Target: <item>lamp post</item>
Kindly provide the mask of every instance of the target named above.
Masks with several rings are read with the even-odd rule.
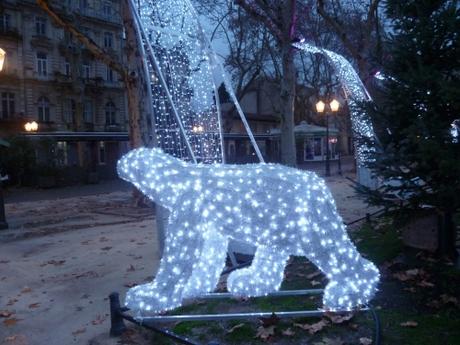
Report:
[[[38,130],[38,123],[35,121],[31,121],[33,122],[27,122],[24,126],[25,131],[28,132],[37,132]]]
[[[0,230],[4,229],[8,229],[8,225],[6,221],[3,195],[2,182],[2,176],[0,172]],[[4,63],[6,55],[6,52],[2,49],[0,47],[0,73],[3,69]]]
[[[6,56],[6,52],[1,48],[0,49],[0,73],[3,69],[3,68]]]
[[[316,103],[316,109],[319,114],[325,113],[326,117],[326,176],[330,176],[330,153],[329,144],[330,146],[329,139],[329,113],[326,109],[326,104],[322,101],[321,100]],[[329,104],[330,110],[333,112],[331,113],[335,113],[339,110],[340,104],[337,100],[333,99]]]

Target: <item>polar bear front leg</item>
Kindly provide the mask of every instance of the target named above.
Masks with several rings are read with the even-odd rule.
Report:
[[[225,266],[225,262],[227,253],[228,240],[229,239],[215,232],[214,229],[209,229],[209,231],[205,231],[203,235],[204,239],[203,248],[200,255],[193,264],[193,271],[184,290],[183,298],[193,298],[205,294],[214,290],[219,280],[221,274]]]
[[[229,291],[236,295],[245,296],[262,296],[278,290],[283,280],[286,263],[289,258],[289,254],[281,250],[276,250],[273,248],[262,246],[258,246],[253,261],[250,267],[232,272],[228,278],[227,285]]]
[[[137,286],[129,290],[126,296],[125,305],[131,309],[149,312],[158,312],[173,309],[181,305],[183,297],[182,296],[184,288],[192,272],[193,263],[197,255],[196,250],[201,251],[203,242],[201,234],[194,225],[190,223],[173,212],[170,216],[168,225],[166,231],[165,247],[158,271],[153,282]]]

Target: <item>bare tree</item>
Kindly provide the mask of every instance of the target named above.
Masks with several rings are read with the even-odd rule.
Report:
[[[378,10],[381,0],[369,0],[368,3],[343,0],[317,0],[317,11],[325,21],[329,28],[333,30],[342,43],[348,53],[356,63],[358,68],[358,72],[362,80],[366,83],[373,69],[372,58],[372,52],[380,49],[381,31]]]

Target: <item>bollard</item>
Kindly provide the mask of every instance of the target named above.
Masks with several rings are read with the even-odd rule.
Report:
[[[119,297],[119,293],[114,292],[109,295],[111,321],[110,336],[115,337],[121,336],[127,329],[124,323],[123,318],[121,314],[121,310]]]

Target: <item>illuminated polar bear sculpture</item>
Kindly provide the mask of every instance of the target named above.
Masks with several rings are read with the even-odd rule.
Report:
[[[379,272],[372,263],[362,258],[350,240],[325,182],[314,173],[272,164],[227,165],[221,164],[210,165],[190,164],[166,154],[160,149],[139,148],[127,153],[118,163],[118,173],[121,178],[132,183],[152,200],[168,209],[171,213],[166,231],[165,248],[158,272],[153,282],[132,288],[128,291],[125,302],[129,308],[144,312],[158,312],[175,308],[182,304],[183,299],[204,295],[215,288],[225,264],[228,240],[233,239],[255,245],[257,249],[251,267],[231,272],[227,283],[229,292],[239,296],[262,296],[279,289],[283,279],[284,269],[290,255],[305,256],[325,273],[329,281],[323,296],[324,308],[332,310],[343,309],[348,310],[367,303],[374,295],[379,278]]]

